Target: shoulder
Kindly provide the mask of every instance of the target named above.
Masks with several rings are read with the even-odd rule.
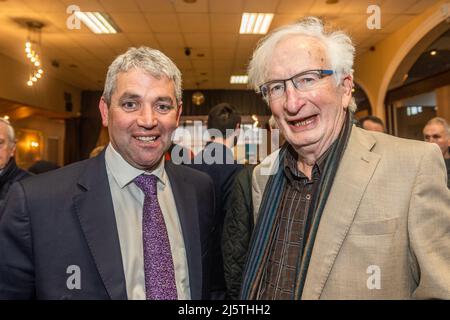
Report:
[[[19,182],[25,190],[34,191],[39,191],[40,193],[51,192],[55,192],[59,190],[64,190],[69,186],[73,186],[76,182],[80,176],[85,171],[89,164],[97,160],[94,159],[87,159],[89,160],[80,161],[55,170],[36,175],[33,175]]]
[[[277,169],[279,165],[279,161],[280,149],[278,149],[272,153],[265,158],[264,158],[262,162],[255,167],[253,171],[253,178],[257,180],[258,182],[261,178],[263,182],[267,181],[269,176],[275,174]]]
[[[13,180],[15,183],[15,181],[19,181],[28,177],[34,176],[33,175],[33,174],[23,169],[19,169],[17,172],[17,173]]]
[[[208,184],[213,182],[209,175],[203,172],[186,165],[180,165],[174,164],[168,161],[165,165],[166,172],[175,179],[182,179],[189,183],[199,184]]]
[[[411,158],[416,158],[428,154],[434,154],[438,148],[433,144],[422,141],[396,137],[388,134],[370,131],[365,130],[357,127],[353,127],[352,132],[351,143],[358,142],[370,148],[374,152],[383,155],[392,156],[398,158],[406,157]]]

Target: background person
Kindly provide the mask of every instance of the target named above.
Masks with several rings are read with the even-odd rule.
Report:
[[[447,185],[450,190],[450,128],[447,122],[444,118],[439,117],[435,117],[427,122],[423,130],[424,140],[427,142],[434,143],[438,145],[441,151],[446,165],[447,171]]]

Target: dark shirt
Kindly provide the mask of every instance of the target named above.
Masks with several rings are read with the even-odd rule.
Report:
[[[313,195],[319,184],[325,161],[329,152],[325,152],[317,161],[312,170],[311,180],[298,170],[297,163],[297,155],[294,149],[289,146],[284,162],[284,174],[286,181],[277,215],[277,223],[274,242],[269,258],[265,276],[263,283],[263,288],[260,293],[261,299],[270,300],[292,299],[294,286],[296,275],[296,266],[299,258],[299,253],[302,252],[302,245],[305,234],[304,228],[305,222]]]

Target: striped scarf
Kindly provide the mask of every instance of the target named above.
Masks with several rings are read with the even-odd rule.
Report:
[[[259,217],[251,239],[250,248],[243,278],[243,282],[241,290],[241,299],[248,300],[258,299],[259,292],[263,284],[264,273],[266,272],[267,264],[271,249],[275,240],[277,223],[276,222],[276,216],[281,200],[286,181],[282,168],[286,154],[288,143],[281,148],[279,155],[278,168],[275,174],[270,177],[265,188],[258,216]],[[310,260],[320,220],[338,168],[340,161],[345,150],[351,133],[352,125],[352,113],[347,111],[347,116],[342,129],[338,137],[337,142],[332,144],[330,153],[325,162],[318,187],[312,198],[304,228],[306,235],[302,244],[301,249],[297,264],[293,299],[297,300],[301,299]]]

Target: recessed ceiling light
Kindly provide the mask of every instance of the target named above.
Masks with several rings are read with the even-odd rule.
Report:
[[[271,13],[243,13],[241,21],[240,34],[263,34],[267,33],[274,15]]]
[[[247,84],[248,82],[248,76],[246,75],[232,75],[230,78],[230,84]]]
[[[81,20],[91,31],[97,34],[114,34],[119,32],[119,28],[113,24],[112,20],[104,13],[96,12],[83,12],[79,11],[75,12],[75,16]]]
[[[431,52],[430,50],[430,55],[434,56],[435,54],[436,56],[437,52],[436,50],[432,50]]]

